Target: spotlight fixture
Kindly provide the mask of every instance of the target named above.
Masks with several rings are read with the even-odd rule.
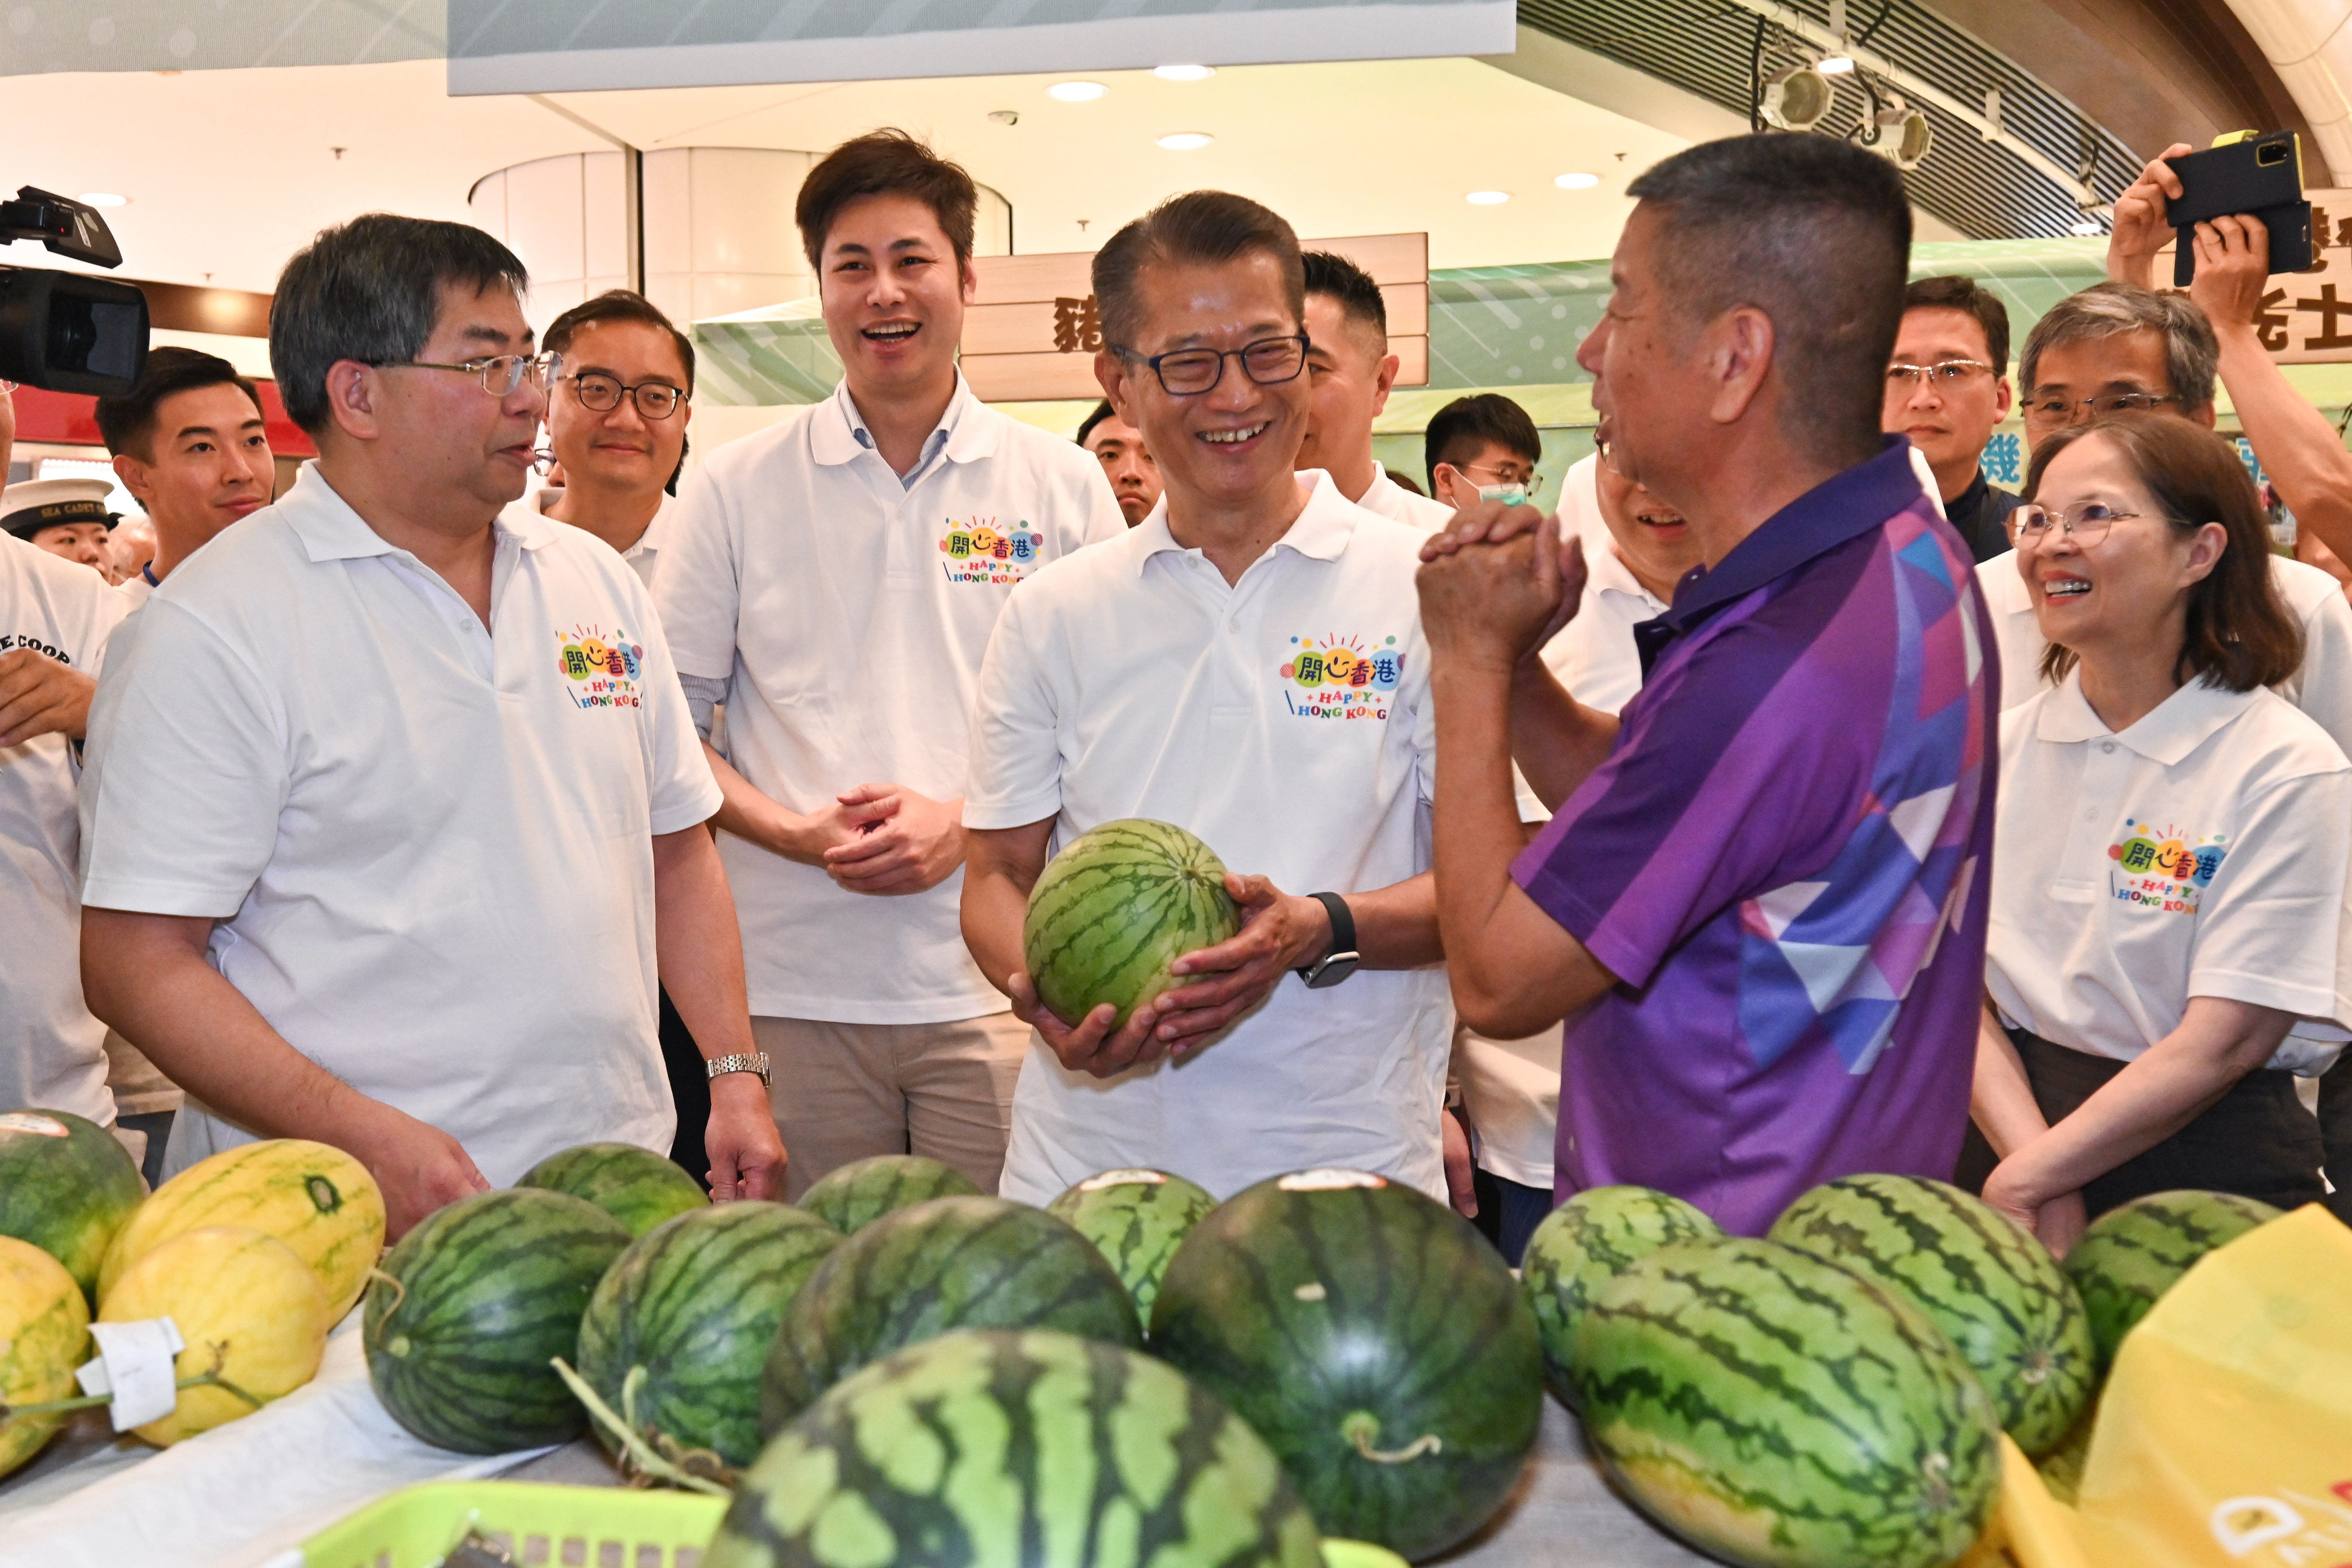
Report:
[[[1600,182],[1600,177],[1594,174],[1578,172],[1564,174],[1557,176],[1554,183],[1558,187],[1565,189],[1586,189],[1595,187]]]
[[[1175,151],[1195,150],[1210,145],[1214,140],[1213,136],[1206,132],[1189,132],[1167,134],[1157,139],[1157,145],[1164,149]]]
[[[1069,80],[1054,84],[1046,89],[1047,95],[1058,100],[1068,102],[1079,102],[1091,101],[1104,97],[1108,89],[1101,83],[1087,80]]]
[[[1868,145],[1906,173],[1916,168],[1933,148],[1933,132],[1923,111],[1905,106],[1899,100],[1881,109],[1872,120],[1877,134]]]
[[[1482,190],[1467,193],[1465,199],[1473,205],[1499,205],[1510,200],[1510,193],[1495,190]]]
[[[1811,66],[1792,66],[1777,70],[1765,79],[1758,110],[1765,122],[1781,130],[1795,132],[1811,131],[1828,116],[1834,104],[1834,89],[1828,78]]]
[[[1173,81],[1196,81],[1205,79],[1216,74],[1213,67],[1193,64],[1170,64],[1154,68],[1152,74],[1162,79]]]

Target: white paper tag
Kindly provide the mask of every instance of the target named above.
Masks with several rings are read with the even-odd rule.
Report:
[[[1388,1184],[1386,1178],[1365,1172],[1337,1168],[1318,1168],[1281,1176],[1276,1184],[1279,1190],[1289,1192],[1328,1191],[1356,1188],[1373,1189],[1384,1188]]]
[[[172,1318],[127,1322],[91,1322],[89,1330],[100,1355],[77,1370],[77,1380],[85,1395],[111,1394],[110,1412],[114,1431],[120,1433],[171,1415],[177,1404],[175,1358],[186,1346]]]
[[[1165,1184],[1168,1178],[1164,1173],[1146,1169],[1118,1169],[1102,1173],[1079,1183],[1077,1190],[1089,1193],[1120,1185],[1138,1184],[1158,1185]]]
[[[49,1117],[30,1112],[16,1111],[0,1114],[0,1132],[20,1132],[55,1138],[65,1138],[70,1135],[69,1131],[64,1124]]]

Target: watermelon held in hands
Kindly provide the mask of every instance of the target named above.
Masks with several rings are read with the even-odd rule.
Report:
[[[1151,1321],[1152,1351],[1225,1401],[1280,1457],[1324,1533],[1374,1542],[1413,1560],[1435,1554],[1468,1537],[1500,1508],[1523,1468],[1538,1433],[1542,1404],[1542,1354],[1533,1317],[1500,1255],[1460,1215],[1410,1187],[1357,1171],[1312,1171],[1263,1181],[1218,1206],[1193,1227],[1162,1278]]]
[[[1206,844],[1179,826],[1145,819],[1119,819],[1097,826],[1076,837],[1048,862],[1031,890],[1024,927],[1024,962],[1042,1003],[1055,1017],[1075,1026],[1105,1002],[1118,1009],[1115,1027],[1125,1025],[1132,1012],[1180,982],[1168,970],[1179,955],[1229,940],[1239,929],[1239,911],[1224,888],[1226,868]]]
[[[1212,1194],[1183,1178],[1151,1170],[1126,1169],[1102,1173],[1074,1184],[1047,1205],[1047,1212],[1069,1224],[1100,1250],[1125,1283],[1140,1321],[1148,1324],[1161,1278],[1179,1246],[1197,1222],[1217,1205]]]
[[[761,1369],[786,1310],[825,1256],[841,1244],[841,1236],[813,1215],[778,1204],[748,1200],[697,1209],[668,1220],[632,1244],[598,1283],[579,1329],[577,1370],[613,1412],[633,1412],[638,1432],[667,1458],[705,1449],[731,1468],[749,1465],[760,1449],[759,1395]],[[618,1446],[599,1423],[596,1434],[610,1452]]]
[[[704,1561],[706,1568],[929,1568],[944,1563],[993,1563],[1064,1568],[1124,1563],[1158,1568],[1322,1568],[1316,1527],[1269,1447],[1213,1394],[1160,1362],[1113,1344],[1044,1331],[950,1332],[895,1353],[837,1384],[772,1442],[744,1478]]]
[[[964,1175],[936,1159],[909,1154],[871,1156],[834,1169],[804,1192],[797,1205],[846,1237],[887,1214],[939,1197],[981,1195],[981,1189]]]
[[[1665,1247],[1636,1261],[1600,1290],[1577,1331],[1573,1372],[1589,1443],[1612,1477],[1659,1524],[1702,1550],[1748,1568],[1941,1568],[1958,1560],[1981,1535],[1995,1508],[2002,1479],[2001,1436],[1990,1401],[1968,1363],[1920,1310],[1860,1275],[1776,1243],[1734,1238]]]
[[[2028,1456],[2038,1458],[2059,1444],[2086,1407],[2096,1383],[2094,1346],[2080,1298],[2060,1266],[2038,1240],[1976,1197],[1949,1184],[1906,1175],[1857,1173],[1815,1187],[1796,1199],[1771,1227],[1769,1238],[1860,1273],[1911,1303],[1936,1323],[1977,1373],[2007,1432]]]
[[[110,1245],[146,1194],[137,1165],[110,1131],[71,1113],[35,1109],[0,1113],[0,1237],[26,1241],[58,1260],[74,1279],[89,1306],[96,1301],[102,1263]]]
[[[772,1436],[843,1377],[900,1349],[958,1328],[1053,1329],[1139,1350],[1141,1331],[1124,1285],[1097,1250],[1069,1226],[1040,1210],[996,1197],[954,1195],[897,1211],[865,1226],[829,1254],[793,1302],[769,1352],[761,1380],[761,1429]]]
[[[2102,1371],[2111,1364],[2125,1335],[2194,1264],[2210,1252],[2280,1215],[2281,1210],[2256,1200],[2218,1192],[2183,1190],[2145,1195],[2109,1211],[2092,1222],[2064,1260],[2064,1269],[2082,1297]]]
[[[624,1142],[595,1142],[562,1151],[538,1163],[515,1184],[517,1187],[552,1190],[583,1198],[619,1218],[634,1237],[642,1237],[675,1215],[708,1206],[710,1201],[699,1184],[680,1166],[660,1154]]]
[[[490,1454],[568,1440],[583,1431],[586,1414],[551,1364],[554,1358],[574,1355],[583,1318],[598,1282],[633,1239],[621,1221],[586,1200],[552,1191],[521,1188],[485,1193],[446,1205],[419,1223],[386,1256],[366,1294],[363,1341],[372,1384],[400,1425],[428,1443],[466,1453]]]
[[[1601,1288],[1635,1260],[1666,1245],[1721,1237],[1722,1230],[1709,1216],[1686,1202],[1654,1189],[1633,1185],[1611,1185],[1581,1190],[1549,1215],[1528,1237],[1521,1266],[1521,1287],[1536,1319],[1550,1384],[1573,1409],[1572,1346],[1577,1326]]]
[[[0,1236],[0,1409],[72,1398],[79,1394],[74,1372],[89,1358],[88,1310],[80,1286],[54,1256],[26,1241]],[[68,1417],[63,1413],[0,1418],[0,1478],[11,1473],[37,1454]]]

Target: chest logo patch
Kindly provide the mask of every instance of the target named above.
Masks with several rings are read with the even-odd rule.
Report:
[[[1018,522],[1001,526],[995,518],[957,520],[950,518],[940,542],[943,570],[949,582],[1009,584],[1026,577],[1042,559],[1042,534]]]
[[[1359,637],[1292,637],[1293,651],[1277,668],[1287,710],[1293,716],[1308,719],[1386,720],[1390,701],[1402,678],[1403,656],[1392,636],[1373,644]]]
[[[640,689],[642,646],[631,641],[623,630],[606,634],[599,626],[576,625],[569,635],[558,630],[560,669],[569,681],[565,691],[580,709],[639,708],[642,704]]]
[[[2196,914],[2201,896],[2226,856],[2226,834],[2194,838],[2184,829],[2126,819],[2126,836],[2107,850],[2115,864],[2111,875],[2111,895],[2116,900],[2158,912]]]

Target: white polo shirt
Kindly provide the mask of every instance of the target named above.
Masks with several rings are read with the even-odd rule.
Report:
[[[1234,872],[1265,874],[1287,894],[1379,889],[1429,869],[1434,723],[1414,580],[1422,535],[1344,500],[1322,470],[1306,470],[1307,504],[1286,535],[1230,585],[1205,555],[1174,543],[1163,502],[1124,538],[1051,565],[1014,595],[990,647],[975,714],[966,824],[1003,829],[1053,818],[1056,847],[1099,822],[1132,816],[1171,821],[1200,836]],[[1384,1173],[1443,1197],[1439,1122],[1454,1011],[1442,967],[1360,972],[1337,987],[1311,992],[1294,975],[1199,1055],[1103,1079],[1067,1071],[1036,1037],[1018,1079],[1002,1194],[1042,1204],[1081,1178],[1115,1166],[1158,1166],[1189,1176],[1222,1198],[1269,1174],[1328,1164]]]
[[[1455,515],[1454,507],[1410,490],[1396,483],[1383,468],[1378,469],[1370,486],[1356,503],[1394,521],[1403,523],[1423,533],[1431,533],[1448,526]]]
[[[1128,532],[1115,497],[1093,455],[979,403],[961,381],[909,484],[871,446],[847,387],[766,430],[719,447],[686,484],[656,595],[678,668],[688,676],[727,681],[728,759],[754,787],[795,813],[815,813],[862,783],[897,783],[940,801],[964,795],[971,707],[989,637],[1014,587],[1048,561]],[[973,964],[960,935],[961,869],[925,893],[884,897],[842,890],[824,873],[722,832],[719,840],[740,921],[753,1015],[883,1025],[936,1023],[1003,1012],[1009,1005]]]
[[[2314,719],[2341,748],[2352,754],[2352,608],[2336,580],[2316,568],[2273,552],[2270,557],[2274,584],[2291,613],[2301,624],[2305,637],[2305,659],[2295,675],[2274,689]],[[2016,708],[2048,688],[2038,674],[2048,644],[2042,635],[2027,585],[2019,571],[2017,552],[2012,550],[1979,564],[1977,571],[1995,632],[2000,664],[2001,703],[2004,710]]]
[[[621,555],[649,591],[653,588],[656,570],[677,509],[677,499],[665,492],[660,498],[656,513],[639,538]],[[510,505],[509,510],[525,509],[539,516],[548,517],[548,508],[564,494],[564,486],[546,486],[529,493]]]
[[[2112,1059],[2130,1060],[2179,1026],[2189,996],[2229,998],[2289,1011],[2303,1018],[2270,1066],[2319,1071],[2352,1028],[2352,908],[2347,908],[2347,872],[2352,866],[2352,763],[2314,721],[2268,689],[2235,694],[2194,680],[2121,733],[2111,732],[2083,697],[2078,671],[2003,715],[1988,960],[1988,987],[2003,1018],[2057,1044]]]
[[[79,973],[78,760],[68,738],[53,732],[0,750],[0,1109],[37,1107],[67,1110],[107,1126],[116,1119],[103,1049],[106,1030],[85,1005]],[[110,636],[131,606],[99,574],[12,537],[0,536],[0,654],[26,647],[87,675],[99,673]]]
[[[417,558],[383,542],[308,463],[288,496],[223,534],[171,575],[129,626],[100,686],[83,794],[84,901],[97,907],[215,919],[209,960],[293,1047],[354,1087],[453,1134],[493,1184],[509,1184],[546,1153],[602,1139],[667,1151],[675,1121],[657,1044],[652,838],[707,820],[719,802],[644,585],[606,545],[543,519],[503,513],[496,522],[491,628]],[[173,1170],[249,1137],[191,1099],[173,1128],[167,1164]]]

